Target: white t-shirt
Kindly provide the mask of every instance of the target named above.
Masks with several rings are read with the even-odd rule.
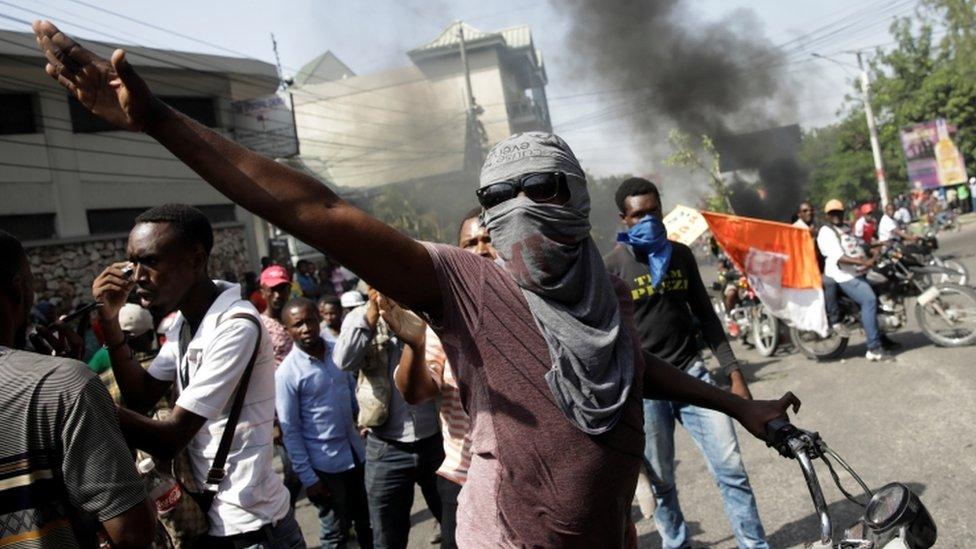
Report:
[[[890,240],[895,236],[894,232],[898,227],[898,223],[891,217],[886,214],[882,216],[882,217],[879,223],[878,230],[878,241],[885,242]]]
[[[850,281],[859,275],[857,266],[847,264],[839,265],[838,261],[841,257],[846,256],[861,258],[867,257],[858,239],[851,234],[848,226],[834,227],[826,224],[820,228],[817,238],[817,245],[825,259],[824,274],[839,283]]]
[[[903,206],[897,210],[894,215],[895,220],[902,225],[906,226],[911,223],[911,214],[907,207]]]
[[[251,357],[259,330],[261,335],[260,349],[249,382],[244,404],[225,467],[227,472],[209,512],[211,535],[225,536],[253,531],[283,518],[289,510],[289,496],[280,477],[273,471],[273,422],[275,409],[274,358],[270,337],[260,321],[256,324],[244,319],[226,319],[239,311],[258,317],[258,312],[250,302],[242,299],[239,285],[215,280],[221,293],[208,310],[197,331],[189,341],[184,354],[180,357],[180,335],[185,319],[179,313],[166,335],[167,339],[148,371],[154,378],[176,383],[177,405],[208,420],[189,443],[188,450],[195,479],[203,487],[217,449],[239,381]]]

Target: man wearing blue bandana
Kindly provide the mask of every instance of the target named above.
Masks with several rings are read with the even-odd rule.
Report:
[[[615,196],[622,222],[629,230],[617,236],[619,244],[605,259],[608,271],[626,281],[634,303],[634,319],[644,353],[654,355],[706,383],[714,384],[696,345],[696,334],[700,332],[731,382],[731,392],[745,399],[752,398],[706,291],[691,250],[683,244],[669,241],[663,222],[660,194],[656,186],[645,179],[631,178],[622,183]],[[698,406],[667,400],[646,400],[644,404],[645,432],[645,456],[657,505],[654,517],[664,548],[686,548],[690,542],[686,525],[678,500],[674,471],[674,426],[680,421],[701,450],[718,484],[739,548],[767,548],[765,536],[747,474],[742,462],[732,420],[727,415]]]

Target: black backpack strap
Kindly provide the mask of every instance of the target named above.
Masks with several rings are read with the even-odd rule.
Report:
[[[258,334],[255,346],[248,363],[241,377],[234,398],[233,403],[212,464],[208,472],[201,503],[205,512],[208,511],[219,489],[219,485],[226,476],[225,466],[243,406],[250,378],[260,349],[262,334],[260,321],[252,314],[240,312],[229,316],[226,319],[245,319],[255,324],[258,329]],[[223,322],[222,318],[218,323]]]

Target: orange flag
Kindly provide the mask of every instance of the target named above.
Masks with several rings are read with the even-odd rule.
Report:
[[[811,330],[826,335],[827,327],[821,278],[812,237],[808,230],[783,223],[702,211],[711,231],[730,259],[747,278],[751,286],[770,313],[803,330]]]

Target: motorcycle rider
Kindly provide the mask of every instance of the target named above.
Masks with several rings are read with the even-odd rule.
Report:
[[[838,285],[831,277],[823,276],[825,260],[816,243],[818,231],[821,226],[815,221],[815,209],[811,201],[805,200],[798,205],[793,226],[808,230],[814,240],[814,247],[817,258],[819,269],[822,275],[822,284],[825,297],[825,306],[827,318],[830,325],[843,329],[837,300]]]
[[[830,199],[824,207],[828,222],[820,228],[817,238],[817,245],[825,259],[824,276],[836,282],[842,292],[859,305],[861,321],[867,340],[867,351],[865,357],[870,361],[878,361],[890,358],[889,354],[883,349],[882,337],[879,331],[877,319],[878,300],[871,286],[865,279],[865,273],[876,263],[877,255],[869,255],[863,242],[853,235],[851,229],[845,222],[844,204],[838,199]],[[836,295],[825,295],[825,299],[836,299]],[[843,333],[837,326],[832,326],[839,333]]]
[[[874,242],[874,238],[877,232],[877,224],[874,217],[875,205],[870,201],[863,204],[858,209],[858,216],[853,228],[854,236],[859,239],[870,245]]]
[[[880,242],[885,243],[891,240],[897,240],[909,242],[914,242],[917,238],[910,234],[905,226],[896,219],[894,203],[888,203],[884,209],[884,214],[881,219],[878,226],[878,238]]]

